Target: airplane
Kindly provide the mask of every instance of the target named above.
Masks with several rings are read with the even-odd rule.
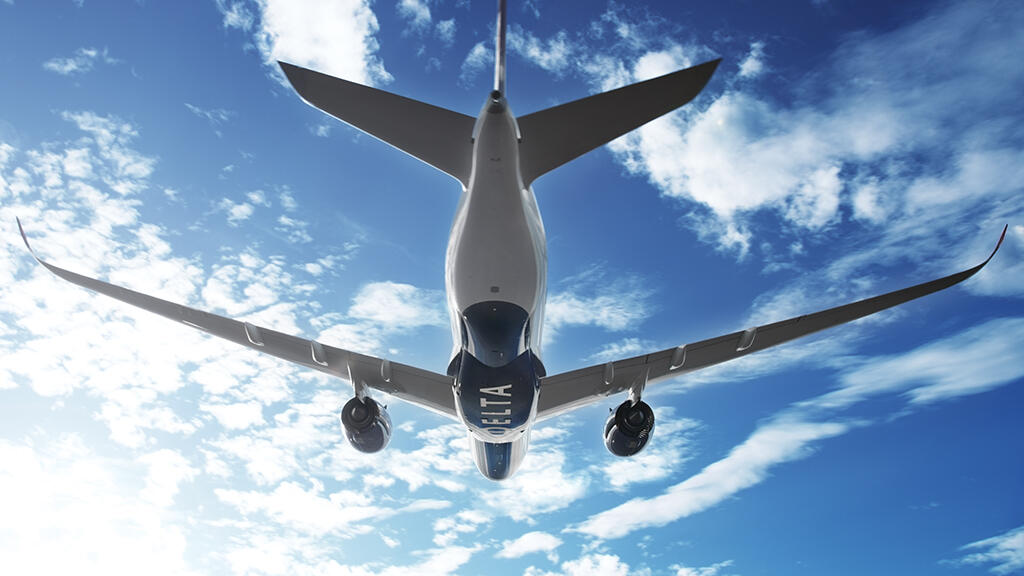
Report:
[[[340,410],[341,428],[353,448],[373,454],[388,445],[393,425],[385,407],[369,395],[372,389],[454,419],[466,427],[472,459],[484,477],[499,481],[513,476],[526,456],[532,427],[537,423],[624,392],[629,396],[608,416],[603,433],[607,450],[618,456],[635,456],[651,441],[655,423],[653,409],[641,399],[646,386],[754,353],[942,290],[970,278],[992,259],[1005,237],[1006,226],[991,256],[975,267],[931,281],[837,307],[654,352],[548,376],[540,355],[546,293],[546,244],[544,227],[531,185],[540,176],[691,101],[703,90],[721,60],[717,60],[522,116],[513,116],[506,95],[506,1],[498,0],[494,85],[476,118],[280,61],[279,66],[297,93],[309,104],[454,177],[463,186],[447,248],[445,280],[453,341],[452,357],[444,375],[180,305],[54,266],[34,254],[19,218],[18,227],[28,250],[40,264],[64,280],[247,347],[349,381],[354,395]]]

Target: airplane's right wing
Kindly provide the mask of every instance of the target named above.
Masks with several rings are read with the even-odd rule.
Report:
[[[32,255],[40,264],[59,277],[72,283],[252,349],[380,391],[438,413],[456,418],[452,377],[323,344],[316,341],[294,336],[171,302],[62,269],[39,258],[32,249],[19,220],[18,225],[25,243]]]
[[[835,326],[858,319],[906,302],[950,287],[971,277],[986,265],[999,248],[1007,231],[1005,227],[998,243],[989,258],[973,268],[935,280],[830,309],[648,354],[542,378],[537,420],[542,420],[598,401],[607,396],[705,368],[734,359]]]
[[[460,113],[283,62],[278,63],[297,93],[306,101],[317,108],[411,155],[459,180],[464,186],[468,184],[472,155],[472,138],[475,119]]]

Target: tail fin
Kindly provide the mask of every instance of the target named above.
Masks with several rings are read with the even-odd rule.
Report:
[[[496,44],[495,57],[496,55],[494,90],[504,95],[506,90],[506,28],[507,22],[506,13],[506,0],[499,0],[498,17],[496,27]]]
[[[464,186],[468,185],[472,151],[472,137],[475,119],[462,114],[359,84],[333,77],[284,62],[278,63],[297,93],[311,105],[411,155],[459,180]]]
[[[563,164],[681,106],[696,97],[710,79],[719,63],[720,59],[655,78],[526,115],[517,119],[522,139],[520,145],[520,158],[523,181],[528,187],[534,179]]]

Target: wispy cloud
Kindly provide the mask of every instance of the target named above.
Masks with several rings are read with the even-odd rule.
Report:
[[[604,553],[592,553],[583,555],[579,558],[561,563],[561,572],[543,571],[532,566],[528,568],[524,574],[526,576],[590,576],[596,574],[615,576],[626,576],[631,574],[644,573],[631,570],[629,565],[620,559],[617,555]]]
[[[571,530],[600,539],[619,538],[643,528],[661,526],[702,511],[741,491],[762,481],[773,466],[810,455],[810,443],[842,434],[848,429],[848,425],[837,423],[800,421],[787,418],[775,421],[760,428],[741,444],[732,449],[728,456],[704,468],[701,472],[670,488],[660,495],[650,498],[635,498],[618,506],[592,516]]]
[[[221,108],[205,109],[186,102],[184,105],[192,114],[206,121],[214,131],[218,138],[222,136],[221,127],[236,116],[236,112]]]
[[[109,64],[118,64],[119,60],[109,55],[108,49],[86,48],[78,48],[72,57],[56,57],[43,62],[43,68],[61,75],[68,76],[83,74],[93,69],[97,63]]]
[[[733,565],[733,560],[726,560],[726,561],[715,563],[709,566],[697,567],[675,566],[676,576],[717,576],[725,569]]]
[[[487,43],[479,42],[473,46],[464,59],[461,66],[460,83],[464,86],[468,86],[472,84],[480,73],[493,63],[494,55],[493,49],[491,49]]]
[[[573,54],[573,44],[565,31],[560,31],[546,40],[542,40],[520,26],[516,25],[511,28],[507,41],[509,50],[517,53],[544,70],[560,75],[566,71],[572,62]]]
[[[397,4],[397,9],[398,13],[408,24],[412,30],[422,30],[430,26],[432,18],[430,9],[427,3],[423,0],[399,0]]]
[[[1000,575],[1011,574],[1024,568],[1024,525],[999,535],[974,542],[963,546],[962,551],[969,552],[957,561],[961,564],[972,565],[989,565],[990,572]]]
[[[610,273],[597,265],[564,280],[560,283],[571,288],[551,294],[547,303],[545,323],[546,341],[552,342],[561,329],[571,326],[594,326],[610,331],[621,331],[635,329],[651,312],[653,290],[645,286],[642,278],[627,273],[608,279]]]
[[[809,456],[820,441],[840,435],[871,422],[843,420],[843,415],[851,406],[879,396],[903,393],[909,401],[903,411],[912,410],[920,405],[983,392],[1024,378],[1024,359],[1000,342],[1015,342],[1024,336],[1024,321],[1016,317],[990,321],[910,351],[869,363],[849,366],[841,377],[838,389],[808,400],[798,402],[779,412],[727,455],[686,480],[651,498],[637,498],[592,516],[572,530],[600,539],[619,538],[643,528],[662,526],[705,510],[745,489],[762,482],[774,466]]]
[[[749,52],[745,58],[740,62],[738,76],[741,78],[755,78],[764,73],[766,68],[765,61],[765,43],[760,41],[751,43]]]
[[[457,28],[454,17],[449,19],[438,21],[436,28],[437,34],[445,46],[450,46],[454,41]]]
[[[920,347],[907,353],[878,358],[843,375],[839,389],[810,401],[805,405],[832,409],[843,408],[875,395],[898,392],[904,394],[911,405],[923,405],[987,391],[1024,377],[1024,355],[1020,354],[1013,341],[1024,337],[1024,318],[1003,318],[990,321],[949,337]]]

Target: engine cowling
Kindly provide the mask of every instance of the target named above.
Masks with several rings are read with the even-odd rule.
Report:
[[[653,411],[649,405],[642,401],[633,404],[628,400],[620,405],[609,417],[605,425],[604,436],[607,449],[613,454],[624,457],[635,455],[645,447],[653,432],[655,420]]]
[[[363,401],[356,397],[348,401],[343,408],[341,414],[341,423],[350,444],[356,449],[365,453],[375,453],[386,447],[390,439],[392,427],[391,420],[385,408],[367,396]]]

